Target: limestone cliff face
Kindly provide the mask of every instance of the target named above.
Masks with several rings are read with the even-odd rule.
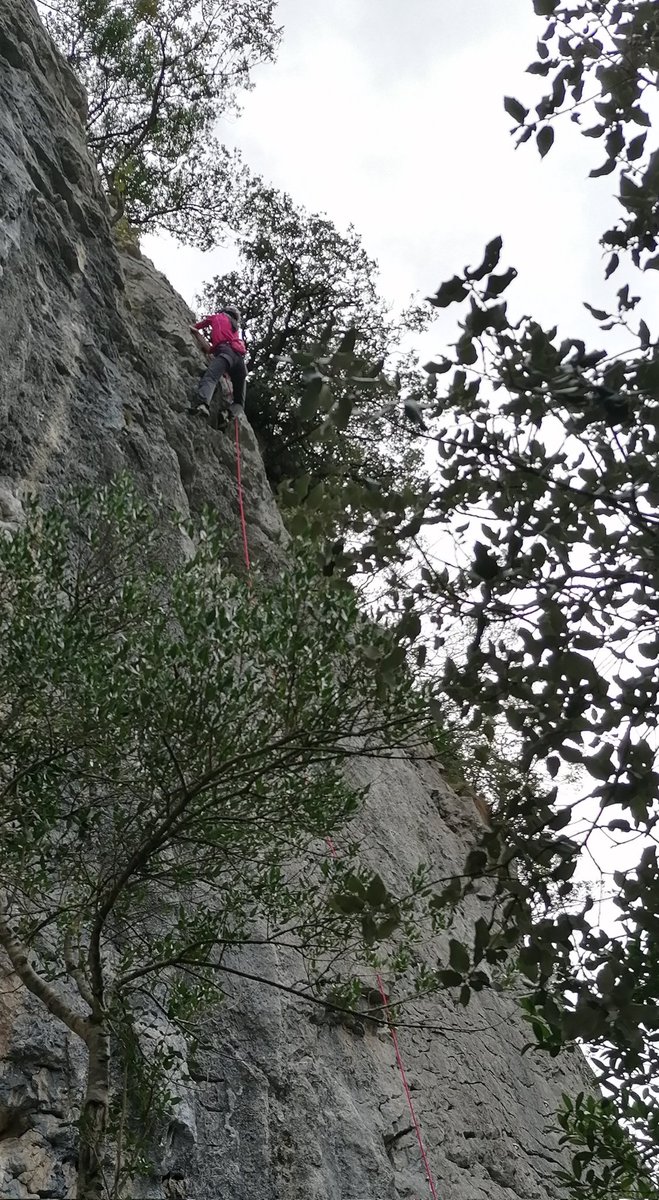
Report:
[[[138,256],[120,255],[110,234],[109,212],[86,149],[82,121],[85,101],[76,80],[45,35],[32,4],[2,2],[0,6],[0,496],[0,522],[18,518],[21,490],[36,489],[46,497],[72,482],[97,482],[124,468],[132,470],[144,488],[159,492],[174,515],[210,503],[234,527],[234,471],[231,440],[190,421],[186,413],[188,395],[204,361],[187,331],[192,315],[164,278]],[[247,457],[245,479],[252,519],[252,541],[257,550],[277,542],[282,531],[248,426],[243,437]]]
[[[10,528],[20,523],[24,498],[31,491],[49,499],[67,484],[101,481],[128,467],[145,492],[160,492],[173,517],[211,503],[238,539],[233,444],[230,435],[194,423],[185,413],[187,395],[202,363],[185,329],[191,315],[164,278],[139,256],[119,254],[110,233],[108,212],[85,148],[82,121],[85,97],[44,34],[30,0],[0,0],[0,523]],[[329,1022],[272,987],[242,981],[206,1031],[209,1047],[191,1065],[152,1179],[135,1192],[149,1200],[421,1200],[428,1192],[389,1035]],[[432,1016],[433,1031],[400,1029],[401,1048],[442,1200],[544,1200],[557,1194],[549,1177],[557,1149],[547,1127],[563,1093],[589,1084],[578,1054],[551,1061],[520,1053],[528,1035],[511,1000],[485,993],[464,1011],[447,1000]],[[82,1065],[81,1052],[66,1032],[41,1014],[3,974],[0,992],[0,1199],[62,1200],[72,1195],[74,1128]],[[421,860],[433,862],[440,876],[460,867],[479,820],[469,801],[455,797],[432,764],[379,763],[357,768],[371,789],[364,820],[367,851],[392,884]],[[276,565],[286,541],[249,425],[242,421],[247,511],[251,546],[264,562]],[[245,968],[274,982],[286,982],[286,966],[271,949]]]

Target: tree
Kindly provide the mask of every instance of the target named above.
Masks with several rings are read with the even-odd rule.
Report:
[[[534,0],[535,11],[547,21],[537,45],[537,58],[527,70],[536,77],[551,78],[551,88],[531,113],[513,97],[506,100],[507,111],[519,125],[518,145],[535,135],[540,153],[546,155],[554,142],[555,122],[568,112],[585,137],[604,141],[605,159],[589,173],[593,178],[614,175],[619,189],[618,197],[625,214],[621,222],[603,235],[602,244],[613,251],[606,269],[610,275],[619,266],[619,251],[629,251],[635,266],[659,266],[659,260],[651,263],[659,235],[659,209],[657,203],[659,179],[659,156],[648,139],[651,120],[650,113],[659,65],[658,48],[659,10],[655,0],[623,0],[613,3],[591,0],[577,4],[565,4],[557,0]],[[596,120],[583,129],[583,121]]]
[[[613,302],[585,303],[598,326],[596,343],[512,312],[505,295],[517,272],[502,261],[502,239],[493,237],[479,266],[461,269],[430,298],[435,308],[461,307],[456,342],[431,369],[443,387],[428,415],[438,464],[423,512],[417,572],[398,571],[399,531],[383,521],[377,531],[397,589],[382,605],[382,615],[397,613],[405,599],[416,616],[417,637],[440,654],[439,687],[480,739],[483,757],[503,722],[517,735],[520,772],[466,868],[468,891],[479,874],[498,877],[501,923],[491,939],[476,930],[462,984],[504,943],[515,949],[523,1004],[536,1046],[552,1055],[575,1040],[587,1044],[606,1099],[588,1106],[581,1100],[562,1115],[566,1141],[575,1151],[571,1171],[561,1179],[575,1197],[656,1197],[659,1166],[659,978],[657,950],[659,904],[657,718],[659,699],[659,570],[659,360],[650,312],[643,309],[643,276],[618,288]],[[604,139],[607,160],[590,173],[616,175],[623,218],[602,237],[608,278],[628,254],[627,267],[657,269],[658,151],[651,139],[649,102],[659,77],[659,4],[535,1],[535,11],[547,19],[530,74],[550,78],[550,91],[532,109],[510,96],[505,105],[523,142],[536,135],[538,152],[547,156],[561,112],[586,125],[586,136]],[[583,855],[592,856],[613,918],[602,912],[594,885],[585,899],[576,871]],[[463,650],[446,654],[457,627],[468,633]],[[611,330],[627,334],[626,350],[606,339]],[[438,528],[445,535],[439,545],[428,536]]]
[[[346,488],[368,506],[380,492],[414,497],[423,484],[423,453],[415,436],[421,401],[428,393],[428,380],[402,341],[404,334],[422,328],[428,316],[416,305],[399,317],[392,317],[377,290],[377,265],[367,254],[353,227],[342,235],[326,216],[308,213],[294,205],[289,196],[258,185],[250,195],[246,227],[238,242],[240,257],[235,270],[210,282],[201,301],[209,312],[231,299],[241,308],[249,353],[249,413],[260,439],[268,476],[275,487],[285,480],[307,479],[309,488],[322,484],[339,489],[341,499],[336,511],[346,513]],[[396,369],[399,377],[395,387],[390,378]]]
[[[140,1012],[158,1010],[165,1025],[190,1036],[202,1008],[221,999],[227,952],[246,945],[285,945],[309,980],[337,976],[326,960],[329,953],[349,978],[377,942],[398,932],[400,946],[415,935],[409,898],[398,903],[346,848],[337,862],[330,860],[323,839],[340,829],[358,810],[362,795],[347,783],[341,767],[351,754],[387,755],[429,737],[427,696],[392,671],[402,654],[396,636],[360,618],[352,590],[322,576],[301,556],[272,584],[255,574],[251,586],[226,571],[213,525],[202,526],[192,558],[173,569],[162,566],[161,533],[153,515],[124,482],[43,513],[33,511],[24,530],[0,544],[0,781],[3,801],[0,852],[0,943],[19,982],[84,1043],[89,1057],[79,1136],[77,1200],[98,1200],[130,1180],[131,1161],[119,1159],[108,1173],[107,1139],[118,1074],[129,1073],[124,1092],[134,1098],[123,1132],[155,1115],[137,1103],[147,1091],[166,1107],[177,1057],[167,1045],[146,1064],[136,1053]]]
[[[274,58],[280,33],[273,23],[275,0],[128,0],[63,0],[55,5],[42,0],[39,6],[49,31],[85,87],[88,95],[87,130],[89,145],[118,220],[123,217],[140,232],[164,230],[206,248],[218,240],[218,227],[235,221],[247,175],[238,156],[227,151],[214,132],[219,117],[236,110],[238,92],[250,87],[250,72],[257,63]]]

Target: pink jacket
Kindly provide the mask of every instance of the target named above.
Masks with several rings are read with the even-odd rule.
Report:
[[[220,344],[228,344],[237,353],[244,356],[246,352],[246,348],[242,340],[234,329],[228,314],[220,312],[203,318],[193,326],[199,330],[210,326],[211,340],[211,346],[214,350]]]

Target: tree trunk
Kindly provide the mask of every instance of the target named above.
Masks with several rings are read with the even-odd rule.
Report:
[[[103,1023],[93,1022],[86,1039],[88,1050],[87,1086],[80,1119],[80,1143],[78,1173],[77,1200],[105,1200],[103,1169],[109,1098],[109,1032]]]

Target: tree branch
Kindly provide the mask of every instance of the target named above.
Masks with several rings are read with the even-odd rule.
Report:
[[[90,1031],[89,1021],[76,1012],[67,1000],[63,997],[45,980],[34,970],[29,961],[28,952],[9,924],[4,906],[0,903],[0,944],[5,950],[15,972],[24,985],[46,1008],[49,1012],[60,1020],[73,1032],[86,1042]]]

